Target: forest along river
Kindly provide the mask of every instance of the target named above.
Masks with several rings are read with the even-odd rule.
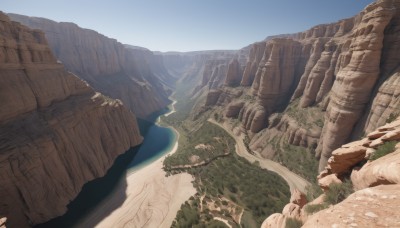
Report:
[[[37,227],[158,227],[170,227],[180,206],[191,196],[197,192],[191,183],[193,179],[191,175],[186,173],[165,177],[166,173],[162,169],[164,157],[175,152],[178,147],[178,133],[175,129],[171,128],[162,127],[158,125],[160,114],[154,115],[153,121],[138,121],[141,128],[141,132],[144,137],[142,145],[137,149],[136,154],[130,156],[131,161],[129,165],[125,164],[124,169],[118,174],[111,174],[107,173],[105,179],[118,180],[97,184],[89,183],[89,190],[85,191],[84,196],[79,196],[72,203],[74,209],[71,209],[69,204],[69,209],[65,215]],[[113,185],[108,193],[100,194],[101,196],[91,200],[96,202],[87,202],[87,199],[110,187],[109,185]],[[162,115],[168,115],[176,111],[173,106],[176,102],[171,104],[171,111]],[[120,166],[117,159],[111,170]],[[87,204],[94,205],[89,208],[82,209]],[[132,153],[128,150],[127,154]]]

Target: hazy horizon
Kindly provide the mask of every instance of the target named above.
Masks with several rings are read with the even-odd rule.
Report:
[[[172,0],[168,1],[153,0],[145,1],[131,1],[123,0],[113,3],[102,0],[94,3],[88,0],[79,1],[57,1],[45,0],[35,1],[13,0],[3,0],[0,10],[5,12],[45,18],[59,22],[72,22],[83,28],[92,29],[108,37],[116,39],[122,43],[146,48],[153,51],[170,52],[179,52],[213,50],[237,50],[255,42],[263,40],[266,36],[300,32],[319,24],[330,23],[356,15],[360,11],[373,0],[361,0],[353,1],[343,0],[324,2],[315,0],[297,1],[282,0],[278,1],[270,1],[256,0],[249,2],[222,0],[216,2],[211,0],[193,1]]]

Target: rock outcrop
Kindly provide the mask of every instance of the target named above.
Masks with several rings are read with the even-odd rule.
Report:
[[[236,57],[229,63],[228,68],[226,75],[225,81],[225,85],[230,86],[238,86],[240,83],[242,76],[242,72],[240,64]]]
[[[398,210],[398,206],[400,202],[400,185],[381,185],[376,187],[368,188],[355,192],[342,202],[327,209],[321,211],[309,217],[302,227],[308,227],[312,228],[317,227],[398,227],[400,223],[400,219]]]
[[[317,177],[319,185],[324,192],[323,194],[313,201],[307,204],[306,200],[301,197],[301,193],[293,191],[291,200],[284,208],[281,214],[277,213],[270,216],[262,223],[267,227],[285,227],[288,218],[294,218],[304,223],[303,227],[397,227],[400,223],[398,210],[396,210],[400,196],[399,190],[400,190],[400,117],[398,119],[381,127],[370,133],[363,139],[346,144],[335,150],[329,159],[326,167]],[[349,191],[342,188],[346,179],[350,178],[353,185],[351,188],[356,191],[341,202],[331,205],[332,201],[325,198],[329,195],[331,199],[336,196],[336,200],[343,196],[344,191]],[[376,159],[371,159],[376,152],[380,157]],[[332,186],[331,184],[335,184],[335,191],[330,191]],[[313,212],[320,207],[321,212]],[[384,154],[382,148],[386,149]]]
[[[286,224],[287,219],[290,218],[298,220],[301,220],[301,217],[302,209],[307,202],[306,196],[302,193],[296,189],[292,192],[290,202],[283,208],[282,213],[275,213],[269,216],[262,224],[261,228],[283,228],[287,227]]]
[[[340,69],[336,76],[330,95],[330,101],[327,110],[324,127],[324,133],[320,140],[318,148],[321,152],[320,166],[319,169],[323,169],[333,150],[348,140],[352,132],[355,125],[360,118],[369,101],[374,87],[380,75],[380,67],[385,30],[396,12],[396,8],[394,8],[395,1],[380,1],[369,6],[360,14],[358,23],[356,27],[352,32],[349,42],[349,49],[341,54],[339,59]]]
[[[359,170],[355,169],[352,171],[351,178],[355,189],[362,189],[382,184],[400,184],[400,150],[393,153],[366,164]]]
[[[304,32],[273,37],[249,46],[249,52],[241,77],[240,87],[235,88],[243,91],[243,95],[234,99],[216,102],[217,105],[222,106],[230,113],[239,103],[244,102],[238,116],[236,108],[231,118],[238,118],[251,138],[250,147],[263,149],[259,143],[270,139],[279,132],[283,136],[287,132],[271,127],[270,116],[275,113],[282,113],[292,118],[291,126],[297,125],[299,129],[292,129],[296,134],[288,138],[309,138],[301,145],[314,149],[317,157],[320,159],[319,170],[323,170],[332,152],[343,144],[358,137],[385,123],[387,119],[400,113],[399,87],[400,57],[396,54],[400,49],[398,41],[400,22],[400,3],[395,0],[380,0],[368,6],[356,16],[333,23],[316,26]],[[314,122],[301,113],[311,113],[318,108],[318,121]],[[229,81],[236,81],[231,85],[237,85],[236,74],[228,73],[223,76]],[[275,127],[287,125],[289,118],[280,118],[281,124],[274,122]],[[311,141],[304,129],[314,128]],[[222,97],[229,86],[220,87]],[[296,144],[300,140],[292,140],[291,144]],[[231,69],[236,69],[236,64],[231,64]]]
[[[143,48],[135,48],[131,46],[125,46],[115,40],[104,36],[92,30],[80,28],[76,24],[63,22],[59,23],[47,19],[23,16],[22,15],[10,14],[12,19],[32,28],[44,30],[51,48],[58,59],[65,65],[66,69],[74,73],[89,83],[95,89],[108,96],[122,100],[127,107],[139,117],[144,118],[150,114],[163,108],[169,103],[168,97],[170,93],[169,87],[173,85],[175,80],[167,71],[164,67],[162,58]]]
[[[382,184],[400,184],[400,178],[399,174],[400,166],[398,165],[400,156],[400,144],[392,149],[394,150],[386,152],[395,152],[374,160],[369,160],[371,156],[379,150],[378,147],[388,142],[397,143],[400,139],[400,119],[398,119],[381,127],[370,133],[363,139],[343,145],[334,151],[328,161],[327,165],[318,177],[320,186],[326,188],[331,182],[338,182],[337,178],[351,173],[351,179],[355,189],[357,190],[375,186]],[[359,165],[363,163],[367,163],[361,167]]]
[[[0,110],[0,217],[8,217],[7,223],[8,227],[26,227],[41,223],[65,213],[67,204],[76,197],[86,182],[104,175],[117,156],[131,147],[138,145],[142,141],[134,115],[126,109],[119,100],[114,100],[96,92],[83,81],[71,73],[67,72],[62,64],[58,63],[47,43],[44,33],[38,30],[31,30],[19,23],[10,21],[6,15],[0,12],[0,99],[2,106]]]

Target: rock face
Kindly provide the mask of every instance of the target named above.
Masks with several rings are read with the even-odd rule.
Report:
[[[285,228],[286,226],[286,219],[291,218],[298,220],[301,220],[301,217],[302,209],[307,202],[306,196],[302,193],[296,189],[293,190],[291,197],[290,202],[283,208],[282,213],[276,213],[269,216],[262,224],[261,228]]]
[[[332,88],[324,126],[324,134],[321,138],[318,148],[321,152],[320,170],[322,170],[333,150],[348,140],[355,125],[361,116],[365,108],[368,103],[373,89],[379,77],[381,58],[385,29],[392,19],[397,9],[393,8],[395,1],[379,1],[375,4],[371,5],[364,10],[357,27],[353,30],[351,39],[349,49],[341,54],[339,63],[341,68],[337,74]]]
[[[398,227],[400,223],[400,218],[398,215],[398,206],[400,202],[400,185],[383,185],[375,187],[368,188],[355,192],[342,202],[336,205],[317,213],[310,217],[302,227],[359,227]]]
[[[399,87],[400,77],[400,58],[397,54],[400,50],[398,39],[400,23],[400,3],[395,0],[379,0],[368,6],[356,16],[330,24],[318,25],[304,32],[273,37],[251,45],[244,68],[240,84],[236,89],[241,90],[243,95],[232,99],[218,100],[215,104],[222,106],[230,113],[234,110],[234,114],[238,112],[235,108],[240,102],[244,103],[238,115],[229,115],[232,118],[238,118],[251,137],[250,146],[260,152],[264,150],[262,143],[276,136],[282,137],[287,134],[285,126],[298,126],[298,130],[292,129],[292,143],[307,140],[302,145],[316,150],[316,156],[320,159],[319,170],[323,170],[332,152],[343,144],[360,136],[384,124],[389,117],[400,113]],[[225,75],[228,84],[235,80],[235,86],[239,80],[233,72],[236,65],[233,57],[230,73]],[[306,116],[318,109],[319,115],[316,123]],[[291,121],[286,117],[279,120],[271,115],[275,113],[282,113],[291,117]],[[231,93],[226,86],[221,88],[219,97],[224,97],[224,93]],[[312,132],[312,141],[306,129],[315,128]]]
[[[400,184],[400,150],[395,151],[397,152],[388,155],[366,164],[359,170],[356,169],[352,171],[351,178],[355,189],[363,189],[368,187],[375,186],[381,184]]]
[[[242,75],[242,72],[239,61],[235,58],[229,63],[227,74],[226,72],[226,74],[225,85],[230,86],[238,86],[240,83]]]
[[[29,29],[16,22],[11,22],[6,15],[0,12],[0,99],[2,106],[0,110],[0,217],[7,217],[8,227],[25,227],[44,222],[65,213],[67,204],[76,197],[85,183],[95,178],[103,176],[118,155],[142,141],[135,118],[118,100],[114,100],[97,93],[83,81],[65,70],[63,65],[58,64],[50,49],[43,32]]]
[[[292,196],[290,201],[284,208],[281,214],[274,214],[268,217],[264,222],[265,227],[285,227],[287,218],[295,218],[305,224],[301,227],[396,227],[400,224],[399,213],[397,209],[400,195],[400,175],[400,117],[398,119],[381,127],[370,133],[363,139],[346,144],[335,150],[329,159],[326,167],[317,177],[319,186],[325,193],[321,195],[313,201],[307,204],[304,195],[297,191],[292,192]],[[336,194],[342,194],[338,189],[349,191],[348,186],[342,189],[341,185],[347,178],[351,178],[352,188],[357,191],[346,198],[347,199],[334,205],[327,205],[330,201],[325,201],[325,196]],[[318,204],[321,206],[327,206],[328,208],[314,214],[311,213],[313,207],[307,208],[309,206],[315,206]],[[385,154],[382,153],[382,148],[376,146],[379,144],[391,145]],[[381,157],[375,160],[369,160],[374,153],[381,153]],[[331,184],[336,184],[336,191],[330,191]]]
[[[130,46],[125,46],[115,40],[104,36],[92,30],[81,28],[72,23],[58,23],[47,19],[30,17],[13,14],[9,14],[12,19],[32,28],[44,30],[50,46],[58,60],[62,62],[68,70],[74,73],[89,83],[95,89],[111,97],[120,99],[128,108],[138,116],[143,118],[154,112],[164,108],[169,102],[168,97],[170,94],[169,87],[173,85],[175,79],[170,75],[164,67],[163,59],[149,51],[142,48],[137,48]]]

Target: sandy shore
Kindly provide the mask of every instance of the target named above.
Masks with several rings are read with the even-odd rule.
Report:
[[[166,116],[166,117],[176,112],[175,108],[175,104],[178,102],[174,99],[170,98],[173,102],[170,106],[172,107],[172,110],[171,110],[167,113],[163,115]]]
[[[116,210],[112,210],[112,212],[99,223],[95,227],[164,227],[170,227],[180,207],[188,198],[196,193],[196,191],[192,184],[193,177],[186,173],[165,177],[165,173],[162,169],[162,164],[166,155],[152,163],[132,173],[127,174],[126,180],[127,184],[126,189],[119,189],[99,207],[94,210],[85,220],[79,224],[79,227],[87,227],[92,226],[93,221],[98,220],[98,216],[102,216],[105,211],[110,211],[110,208],[115,208],[115,203],[121,199],[121,194],[125,199],[122,204]],[[178,141],[175,145],[169,154],[174,153],[178,147]]]

